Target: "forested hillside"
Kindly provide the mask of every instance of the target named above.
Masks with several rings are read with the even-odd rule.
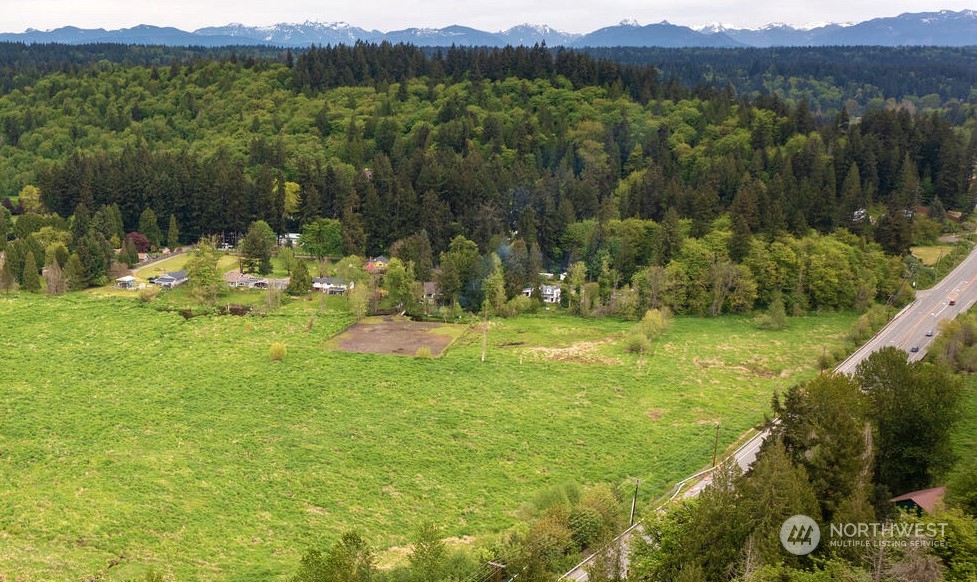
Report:
[[[522,580],[549,580],[578,561],[578,552],[618,532],[618,496],[607,487],[551,488],[517,513],[507,488],[557,482],[572,467],[588,481],[631,475],[636,465],[653,467],[655,495],[717,451],[720,436],[740,435],[760,414],[749,406],[765,385],[807,372],[814,350],[823,370],[888,316],[920,286],[939,276],[907,253],[911,245],[934,241],[970,218],[977,195],[977,107],[972,50],[856,48],[801,51],[579,52],[534,48],[424,50],[400,44],[315,47],[309,50],[27,46],[0,44],[0,292],[25,291],[5,300],[15,395],[8,490],[23,492],[10,506],[13,574],[52,571],[79,555],[79,572],[95,563],[162,565],[219,579],[245,572],[268,579],[296,563],[296,580],[320,579],[323,571],[359,556],[367,577],[374,563],[368,542],[353,530],[326,550],[298,555],[301,532],[362,526],[396,544],[417,516],[456,524],[421,523],[409,566],[426,579],[447,579],[442,535],[476,533],[503,511],[534,516],[491,547],[462,555],[450,577],[503,555]],[[775,537],[755,554],[756,517],[820,511],[812,489],[856,517],[885,517],[866,505],[904,487],[934,486],[953,461],[947,450],[957,381],[888,347],[877,370],[892,369],[909,391],[879,391],[885,402],[908,403],[888,412],[869,388],[824,375],[823,389],[794,388],[772,407],[785,421],[752,476],[718,487],[647,528],[654,543],[632,555],[632,572],[650,579],[723,580],[765,565],[773,577],[821,563],[783,562]],[[235,291],[283,317],[179,319],[128,299],[68,298],[48,317],[36,316],[59,300],[39,298],[106,284],[138,263],[139,253],[201,241],[177,267],[191,274],[186,290],[139,289],[139,299],[194,317],[183,301],[214,306],[225,287],[216,238],[238,246],[238,267],[268,275],[273,248],[292,279],[284,294],[309,297],[312,270],[339,277],[346,296],[282,303],[280,291]],[[485,362],[489,334],[468,326],[455,358],[435,360],[426,346],[409,359],[346,354],[330,347],[336,332],[367,312],[369,306],[464,322],[462,307],[492,316],[493,355]],[[818,317],[791,319],[792,335],[766,335],[787,326],[788,314],[870,309],[846,338]],[[971,533],[941,557],[953,579],[972,579]],[[755,316],[691,320],[655,354],[651,344],[670,326],[672,313],[715,316],[753,311]],[[531,355],[570,338],[595,347],[575,359]],[[972,369],[974,348],[962,339],[943,350],[962,369]],[[161,392],[155,382],[172,374],[174,353],[191,385]],[[543,317],[504,318],[541,308],[546,283],[562,305]],[[887,480],[902,458],[915,471],[939,469],[909,483]],[[32,521],[32,510],[64,505],[68,519]],[[64,391],[39,361],[54,362],[78,389]],[[53,475],[52,496],[37,496],[38,466]],[[302,232],[299,249],[277,248],[275,234]],[[387,254],[386,271],[368,274],[364,257]],[[423,568],[424,543],[441,563],[440,577]],[[964,243],[937,251],[947,263],[972,248]],[[828,566],[845,572],[862,564],[847,554]],[[228,418],[228,433],[213,433],[215,409]],[[816,435],[822,428],[842,437],[840,449]],[[361,478],[360,468],[376,468],[387,476]],[[885,445],[872,452],[871,423]],[[322,370],[351,370],[338,383]],[[868,491],[877,466],[878,497]]]
[[[357,44],[292,53],[195,56],[194,50],[93,48],[98,61],[69,53],[61,62],[45,47],[32,65],[31,47],[5,45],[7,91],[0,100],[0,193],[13,196],[29,185],[40,188],[39,208],[68,218],[81,203],[91,213],[117,204],[124,232],[135,231],[146,208],[163,221],[172,216],[185,243],[211,233],[233,239],[259,219],[279,232],[294,231],[322,216],[341,220],[346,254],[373,255],[395,251],[414,262],[420,278],[459,235],[475,243],[481,255],[496,251],[515,275],[508,287],[513,296],[541,270],[562,270],[580,261],[606,301],[613,290],[629,284],[655,298],[660,287],[678,295],[665,301],[676,310],[702,313],[753,308],[784,292],[799,306],[845,307],[893,294],[902,268],[874,255],[902,255],[915,238],[936,236],[940,228],[914,212],[924,206],[940,221],[948,210],[968,211],[973,207],[974,103],[941,94],[890,98],[877,86],[852,102],[857,117],[844,108],[830,115],[816,104],[850,91],[812,69],[820,84],[805,90],[812,99],[795,99],[795,92],[739,92],[733,85],[689,87],[645,64],[622,64],[570,51],[544,48],[452,49],[427,53],[409,46]],[[845,269],[826,278],[801,277],[791,263],[809,265],[806,257],[831,255],[817,245],[836,244]],[[949,50],[938,60],[953,70],[968,53]],[[812,286],[839,279],[838,288],[819,296]],[[937,57],[922,48],[905,66]],[[891,54],[883,71],[894,76],[900,60]],[[923,75],[917,90],[931,92],[933,78]],[[794,258],[771,261],[779,245]],[[837,70],[838,56],[825,61],[827,70]],[[725,298],[738,288],[745,294],[739,301]],[[782,274],[772,278],[759,269],[772,269]]]

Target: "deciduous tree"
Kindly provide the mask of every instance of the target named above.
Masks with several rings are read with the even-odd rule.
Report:
[[[53,261],[47,269],[46,280],[48,295],[62,295],[69,289],[69,282],[63,270],[57,261]]]
[[[302,559],[299,571],[292,579],[293,582],[368,582],[373,579],[376,570],[374,553],[371,547],[361,535],[353,531],[348,531],[324,554],[316,549],[309,550]]]
[[[43,214],[47,211],[42,201],[40,189],[36,185],[28,184],[21,189],[18,195],[18,200],[25,213]]]
[[[342,225],[337,219],[321,218],[304,225],[299,240],[300,245],[309,253],[321,261],[325,257],[338,257],[342,255],[343,239]]]
[[[204,304],[213,305],[224,288],[224,283],[217,268],[219,257],[216,247],[216,241],[211,238],[202,238],[191,252],[186,267],[188,279],[188,286],[193,296],[200,302]]]
[[[383,287],[387,292],[387,298],[391,304],[401,306],[406,313],[412,315],[421,311],[422,286],[414,277],[413,265],[409,263],[406,264],[397,258],[391,258],[383,278]]]

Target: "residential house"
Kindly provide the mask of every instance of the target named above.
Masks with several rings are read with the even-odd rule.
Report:
[[[344,295],[350,290],[354,288],[355,283],[351,281],[349,282],[341,278],[335,277],[321,277],[317,278],[313,278],[313,290],[325,293],[329,295]]]
[[[257,284],[265,280],[250,274],[243,273],[239,270],[234,270],[226,273],[223,276],[224,281],[231,287],[236,288],[243,288],[248,289],[255,288]]]
[[[435,305],[436,303],[439,290],[437,284],[432,281],[423,282],[423,303],[430,305]]]
[[[272,289],[283,290],[288,287],[291,278],[287,277],[282,279],[268,278],[259,280],[255,283],[253,288],[258,289]]]
[[[544,303],[557,304],[561,301],[561,287],[558,285],[552,285],[544,284],[539,287],[541,298]],[[532,297],[536,288],[532,287],[524,287],[521,293],[526,297]]]
[[[372,259],[365,264],[364,269],[371,274],[376,274],[385,272],[389,264],[389,259],[386,257],[381,255]]]
[[[561,287],[558,285],[549,285],[545,284],[541,286],[541,295],[544,303],[558,304],[561,300]]]
[[[164,288],[171,289],[187,282],[188,278],[186,271],[182,270],[167,273],[156,278],[154,282],[159,286]]]

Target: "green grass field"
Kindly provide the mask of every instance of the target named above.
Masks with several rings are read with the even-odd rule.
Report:
[[[587,484],[641,478],[643,498],[656,499],[673,483],[711,462],[716,421],[720,423],[720,448],[727,446],[764,417],[772,392],[814,374],[818,355],[842,343],[854,315],[838,314],[792,319],[789,331],[761,332],[747,317],[680,318],[644,359],[625,352],[621,339],[632,323],[544,314],[491,322],[486,362],[481,363],[482,334],[467,330],[440,359],[345,353],[330,348],[330,340],[350,323],[341,301],[296,301],[267,317],[196,317],[188,320],[133,299],[75,294],[57,298],[24,295],[0,296],[2,379],[0,383],[0,580],[131,579],[152,568],[174,579],[268,580],[286,578],[308,546],[331,542],[343,530],[356,527],[379,548],[403,543],[420,520],[436,520],[452,536],[490,534],[511,526],[518,506],[544,488],[569,481]],[[268,347],[277,340],[288,345],[284,362],[272,362]]]

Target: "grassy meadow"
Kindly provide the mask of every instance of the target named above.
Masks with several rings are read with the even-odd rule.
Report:
[[[855,315],[831,314],[791,319],[788,331],[759,331],[748,317],[680,318],[643,358],[625,352],[623,338],[634,323],[578,319],[554,312],[490,322],[486,362],[481,362],[482,335],[476,327],[454,331],[459,337],[440,359],[341,353],[331,340],[351,322],[341,299],[294,301],[267,317],[184,317],[126,297],[73,294],[56,298],[23,294],[0,297],[0,580],[132,579],[152,568],[173,580],[284,580],[308,547],[332,542],[341,531],[356,527],[379,548],[403,544],[420,520],[435,520],[452,536],[479,536],[507,529],[520,505],[542,489],[569,481],[585,484],[640,478],[645,501],[661,496],[673,483],[711,462],[716,422],[720,423],[721,450],[762,419],[774,391],[815,373],[818,355],[842,343]],[[284,341],[288,352],[283,362],[271,361],[269,346]]]

